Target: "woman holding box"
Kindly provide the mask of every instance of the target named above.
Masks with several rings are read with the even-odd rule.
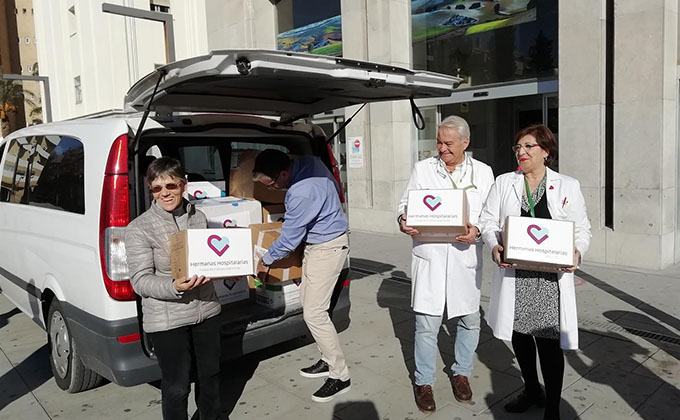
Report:
[[[584,201],[578,181],[547,168],[556,160],[558,147],[552,132],[545,125],[533,125],[519,131],[515,136],[513,149],[519,166],[517,171],[500,175],[491,190],[480,218],[483,240],[492,250],[492,256],[498,267],[493,283],[488,318],[488,322],[497,338],[511,341],[526,386],[516,399],[505,405],[506,412],[522,413],[534,405],[545,408],[544,419],[558,419],[564,370],[563,349],[578,349],[578,329],[573,274],[589,245],[591,234]],[[503,261],[503,247],[501,236],[507,216],[522,216],[574,221],[575,230],[574,265],[560,269],[560,273],[551,273],[516,269]],[[545,393],[539,385],[536,364],[537,349],[545,386]]]
[[[153,345],[161,371],[162,412],[164,419],[188,419],[187,406],[192,371],[196,372],[195,398],[200,419],[217,419],[221,414],[219,386],[220,351],[220,327],[219,316],[221,309],[214,287],[209,278],[194,275],[190,278],[172,279],[170,260],[170,236],[182,229],[207,228],[206,216],[182,198],[186,185],[184,169],[178,160],[166,156],[153,161],[147,169],[146,180],[154,199],[149,209],[130,223],[125,231],[125,241],[130,278],[134,291],[142,297],[143,327]]]

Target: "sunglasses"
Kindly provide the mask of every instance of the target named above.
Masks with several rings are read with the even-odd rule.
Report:
[[[155,194],[160,193],[163,189],[164,188],[169,191],[173,191],[176,190],[181,187],[182,183],[168,183],[164,185],[159,185],[151,186],[150,188],[151,192]]]

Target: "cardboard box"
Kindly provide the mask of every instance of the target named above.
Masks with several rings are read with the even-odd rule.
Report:
[[[277,189],[266,186],[260,182],[255,182],[253,189],[253,198],[263,203],[276,204],[281,204],[285,202],[285,196],[288,189]]]
[[[221,304],[226,304],[244,300],[250,298],[250,293],[248,277],[244,276],[238,277],[230,277],[217,280],[213,282],[218,299]]]
[[[225,186],[225,181],[214,181],[210,182],[206,181],[187,182],[187,189],[185,193],[185,198],[192,200],[198,200],[210,198],[226,197]]]
[[[503,234],[504,260],[517,268],[541,271],[556,272],[558,268],[572,266],[574,257],[574,222],[570,221],[526,217],[508,216],[506,219]]]
[[[208,220],[208,228],[214,228],[247,227],[252,224],[258,224],[262,223],[262,212],[261,203],[255,200],[248,199],[229,196],[231,197],[214,198],[192,201],[195,206],[205,214]]]
[[[261,183],[253,181],[253,168],[255,159],[261,150],[232,150],[231,157],[231,167],[229,189],[229,195],[238,197],[253,198],[263,203],[268,203],[279,204],[284,203],[286,190],[279,190],[268,187]]]
[[[219,278],[250,275],[254,273],[252,248],[252,231],[247,228],[234,228],[230,229],[195,229],[183,230],[171,236],[170,243],[170,251],[171,267],[173,278],[190,277],[194,275],[202,275],[212,278]]]
[[[283,259],[276,262],[270,266],[266,282],[280,282],[288,280],[300,278],[302,275],[302,269],[303,247],[301,246]],[[259,260],[259,255],[263,255],[267,250],[281,234],[282,222],[251,225],[253,247],[255,258],[255,265]]]
[[[253,191],[254,184],[252,178],[253,176],[252,171],[255,159],[260,150],[232,150],[231,155],[231,168],[229,184],[229,196],[246,197],[252,198],[254,196]]]
[[[284,221],[285,211],[285,204],[270,204],[262,206],[262,223],[282,222]]]
[[[465,190],[449,189],[440,190],[413,190],[409,191],[407,204],[406,225],[418,229],[421,234],[413,236],[413,240],[421,242],[453,242],[456,236],[467,233],[467,225],[469,218],[469,207]]]
[[[301,282],[298,278],[297,280],[291,280],[275,283],[260,283],[255,290],[255,300],[257,304],[274,309],[284,308],[286,312],[288,312],[302,308],[302,304],[300,298],[300,288]]]

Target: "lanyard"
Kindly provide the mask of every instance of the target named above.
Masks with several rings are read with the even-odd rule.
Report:
[[[535,217],[535,212],[534,207],[535,209],[535,204],[529,187],[528,182],[525,175],[524,179],[526,190],[527,197],[529,204],[530,211],[531,217]]]
[[[532,196],[526,176],[524,176],[524,180],[526,189],[527,198],[529,205],[531,217],[536,217],[534,207],[535,209],[535,203]],[[547,173],[546,175],[544,175],[543,179],[539,185],[540,186],[543,182],[544,184]]]
[[[467,190],[471,188],[477,188],[475,184],[474,183],[474,167],[470,162],[471,172],[471,184],[461,189],[466,190]],[[459,189],[453,178],[452,174],[451,174],[447,171],[445,166],[444,165],[444,170],[446,174],[449,178],[451,182],[454,189]],[[466,155],[466,161],[465,159],[464,163],[466,166],[465,172],[464,172],[462,177],[461,180],[463,179],[466,173],[467,169],[468,161]]]

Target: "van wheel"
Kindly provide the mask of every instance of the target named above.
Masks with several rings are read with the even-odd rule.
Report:
[[[103,379],[99,374],[84,366],[79,356],[78,349],[58,300],[55,297],[50,306],[47,321],[48,342],[50,350],[50,365],[55,381],[60,388],[70,393],[75,393],[91,389],[101,384]]]

